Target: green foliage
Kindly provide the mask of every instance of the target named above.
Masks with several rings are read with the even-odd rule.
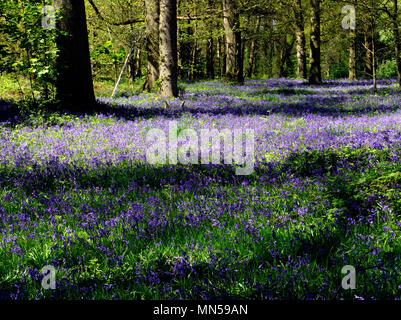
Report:
[[[331,65],[330,68],[330,78],[332,79],[336,79],[347,78],[348,76],[348,69],[345,63],[341,62],[340,63],[336,63]]]
[[[378,69],[377,76],[378,78],[389,79],[393,79],[397,78],[397,68],[395,59],[391,59],[393,60],[387,60],[382,63],[379,67]]]
[[[42,25],[44,1],[30,1],[26,0],[16,1],[6,0],[1,2],[0,7],[1,32],[3,39],[2,51],[6,52],[2,64],[2,68],[9,72],[13,72],[30,80],[30,95],[33,100],[38,99],[42,99],[47,100],[52,98],[54,91],[55,69],[55,62],[57,54],[57,50],[55,46],[55,38],[57,35],[57,31],[43,28]]]
[[[98,73],[104,73],[104,69],[107,69],[108,64],[113,66],[114,72],[114,76],[117,77],[118,71],[118,66],[122,63],[124,59],[127,54],[126,50],[122,47],[117,48],[114,40],[109,40],[101,44],[97,45],[95,49],[90,53],[93,64],[93,70],[95,75]]]
[[[394,33],[389,29],[384,29],[379,31],[379,40],[387,45],[393,45],[394,43]]]
[[[120,48],[117,50],[115,50],[115,42],[113,41],[106,41],[103,45],[99,45],[97,46],[95,51],[91,53],[91,58],[94,59],[99,59],[102,57],[106,57],[107,61],[108,60],[114,65],[121,63],[126,55],[126,52],[124,48]]]

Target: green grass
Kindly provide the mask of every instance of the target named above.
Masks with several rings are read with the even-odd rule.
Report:
[[[46,175],[34,185],[21,186],[18,190],[3,184],[0,203],[9,213],[24,210],[37,217],[37,232],[41,234],[42,241],[30,240],[23,229],[14,233],[18,240],[15,244],[28,253],[22,259],[6,252],[12,248],[5,246],[0,251],[1,286],[6,288],[23,279],[18,266],[39,268],[52,259],[67,259],[62,263],[76,267],[58,273],[58,280],[65,278],[81,288],[87,286],[95,289],[88,295],[69,287],[62,293],[70,298],[93,297],[106,300],[115,296],[124,299],[191,298],[201,298],[196,288],[200,288],[210,297],[251,298],[263,298],[270,292],[275,296],[287,299],[304,298],[310,294],[315,297],[334,298],[377,293],[376,298],[386,298],[396,294],[393,290],[401,280],[400,274],[391,269],[401,251],[400,237],[389,243],[382,229],[387,226],[400,236],[401,230],[397,223],[400,216],[390,214],[386,208],[378,209],[374,225],[358,224],[344,232],[341,221],[345,212],[352,217],[353,212],[347,201],[354,200],[369,207],[369,191],[385,197],[394,212],[399,212],[401,191],[392,189],[400,180],[401,165],[391,163],[386,152],[373,152],[373,160],[369,150],[345,151],[337,153],[303,153],[289,159],[287,164],[294,170],[292,174],[277,173],[277,180],[275,184],[262,185],[256,180],[246,187],[233,182],[224,184],[213,182],[196,194],[204,200],[196,200],[192,192],[177,192],[174,186],[161,183],[173,177],[180,180],[180,173],[184,177],[189,173],[177,168],[167,176],[158,170],[133,168],[128,164],[117,167],[91,171],[77,176],[75,181],[55,176],[53,182]],[[80,219],[69,216],[46,217],[47,202],[37,201],[29,195],[34,191],[44,199],[56,197],[62,206],[67,203],[78,215],[83,205],[89,208],[109,208],[110,218],[117,217],[129,209],[128,202],[141,203],[148,217],[154,208],[148,201],[152,198],[159,198],[162,206],[168,206],[169,218],[172,222],[185,212],[173,206],[177,203],[195,203],[212,208],[217,200],[220,206],[234,205],[238,198],[249,203],[245,211],[231,212],[223,211],[219,219],[222,229],[217,229],[209,219],[203,221],[198,228],[184,228],[178,223],[138,239],[136,230],[127,231],[119,222],[106,236],[99,234],[98,230],[84,231],[79,224]],[[358,266],[358,289],[352,292],[340,291],[341,267],[346,264]],[[255,219],[253,213],[267,207],[273,214],[269,217],[261,215],[253,223],[260,226],[257,235],[244,231],[243,222],[249,217]],[[369,162],[378,164],[365,170],[347,169],[340,175],[332,175],[340,158],[347,159],[349,164],[362,165]],[[180,276],[169,275],[184,250],[187,263],[194,264],[195,270],[188,269]],[[24,284],[26,291],[24,297],[33,299],[39,290],[42,297],[50,297],[52,293],[40,290],[36,281]],[[116,256],[125,255],[119,264],[110,262],[98,247],[109,248]],[[161,283],[137,282],[138,275],[146,278],[150,271],[162,276]],[[300,217],[292,209],[309,205],[313,214]],[[132,179],[150,187],[147,192],[129,188]],[[72,239],[67,246],[60,240],[50,239],[53,231]],[[219,176],[219,170],[199,172],[200,176]],[[324,175],[315,176],[309,172],[310,168],[324,170]],[[149,222],[146,218],[137,227],[145,231]],[[8,193],[13,193],[13,201],[3,200]],[[109,284],[114,287],[110,293],[103,287]],[[292,182],[294,174],[300,177],[298,183]],[[284,219],[283,227],[272,227]],[[268,281],[269,286],[254,289]],[[313,182],[325,182],[321,188]],[[254,194],[260,195],[259,201],[254,201]],[[372,250],[379,250],[380,254],[376,257]],[[126,195],[123,203],[117,200]],[[127,247],[121,239],[130,242]],[[203,281],[208,278],[208,287]],[[83,259],[79,264],[76,259]]]
[[[0,77],[0,98],[4,100],[18,100],[32,97],[32,93],[29,79],[25,77],[15,74],[2,74]],[[126,92],[133,93],[141,91],[144,83],[144,78],[140,78],[133,82],[125,77],[123,77],[119,85],[118,90],[117,97],[126,94]],[[94,83],[95,96],[111,96],[115,85],[115,79],[102,79],[96,80],[95,78]],[[38,97],[40,93],[38,91],[32,90],[36,97]]]
[[[56,164],[40,167],[29,162],[8,166],[0,164],[0,203],[3,232],[0,253],[0,299],[3,290],[22,299],[48,298],[71,299],[181,299],[232,298],[245,299],[353,299],[357,296],[392,299],[400,296],[398,287],[401,283],[401,220],[401,165],[391,158],[401,150],[358,148],[291,153],[280,166],[272,169],[260,168],[248,179],[232,176],[233,168],[192,166],[160,167],[140,166],[127,162],[91,168],[86,164],[63,171]],[[50,115],[46,119],[32,115],[28,124],[34,128],[46,124],[61,126],[88,121],[88,126],[114,125],[116,120],[91,117],[84,120],[71,116]],[[41,290],[39,272],[44,264],[58,262],[58,291]],[[345,265],[357,266],[357,290],[341,290],[341,269]],[[13,140],[20,145],[34,140],[31,132],[22,132],[25,125],[17,125],[13,130]],[[195,225],[185,226],[185,221],[204,208],[210,208],[209,215]],[[94,87],[98,95],[110,95],[114,81],[104,81]],[[128,213],[136,214],[141,207],[143,218],[128,228],[124,223]],[[93,229],[84,229],[82,214],[89,219],[92,211],[99,219]],[[15,83],[2,79],[8,87],[9,97],[15,99]],[[124,80],[121,91],[134,91],[141,83],[133,85]],[[284,127],[290,131],[305,121],[297,119]],[[168,223],[156,227],[160,211]],[[47,134],[56,138],[57,128],[48,127]],[[196,190],[181,187],[190,179]],[[191,90],[210,90],[196,84]],[[292,91],[287,94],[310,94]],[[29,275],[29,268],[37,272]],[[232,89],[232,94],[243,94]],[[301,214],[304,207],[308,213]]]

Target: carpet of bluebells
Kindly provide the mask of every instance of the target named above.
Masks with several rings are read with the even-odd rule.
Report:
[[[298,80],[275,79],[247,81],[244,86],[230,86],[221,82],[183,83],[180,98],[167,103],[151,94],[125,93],[114,99],[98,97],[105,112],[85,116],[54,114],[38,115],[19,123],[0,122],[0,299],[400,299],[401,288],[401,97],[394,81],[380,81],[376,95],[371,92],[372,82],[327,81],[321,86],[310,86]],[[178,121],[178,129],[253,129],[255,133],[255,172],[250,176],[236,176],[234,165],[149,165],[146,160],[146,133],[153,128],[167,130],[170,120]],[[53,265],[57,272],[56,290],[42,289],[42,267]],[[356,268],[356,290],[342,289],[342,269],[347,264]]]

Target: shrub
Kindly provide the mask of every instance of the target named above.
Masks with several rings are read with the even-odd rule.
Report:
[[[346,65],[342,62],[338,63],[336,63],[331,65],[330,68],[330,78],[332,79],[336,79],[347,78],[348,76],[348,69]]]
[[[385,61],[379,66],[377,76],[379,77],[377,78],[392,79],[397,78],[397,70],[395,58],[391,60],[387,60]]]

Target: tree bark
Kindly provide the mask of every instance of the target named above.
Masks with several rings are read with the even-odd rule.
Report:
[[[401,87],[401,59],[400,61],[401,44],[399,31],[398,20],[398,0],[393,0],[394,9],[393,18],[393,31],[395,42],[395,56],[397,69],[397,73],[398,77],[399,87]]]
[[[136,51],[131,57],[129,61],[129,68],[128,75],[131,81],[134,82],[136,79],[141,77],[142,75],[141,53],[141,50],[138,48],[137,47]]]
[[[206,55],[206,69],[207,77],[210,79],[214,79],[215,75],[214,60],[214,40],[212,34],[209,34],[209,38],[207,42]]]
[[[226,67],[226,63],[225,40],[225,36],[221,36],[223,37],[219,38],[219,46],[220,64],[220,70],[219,70],[221,79],[222,78],[225,77]]]
[[[307,72],[306,49],[306,43],[304,27],[304,19],[302,5],[302,0],[297,0],[294,10],[295,18],[295,27],[296,43],[297,61],[298,71],[297,69],[298,78],[307,79]]]
[[[192,82],[195,78],[195,73],[197,58],[197,40],[195,39],[192,47],[190,63],[190,72],[189,77]]]
[[[159,62],[160,58],[159,49],[159,23],[160,7],[159,0],[145,0],[146,12],[146,41],[147,63],[147,75],[146,80],[144,86],[144,90],[151,91],[154,87],[156,82],[159,78]]]
[[[376,56],[375,43],[375,27],[374,20],[372,17],[372,20],[371,27],[372,25],[371,34],[372,40],[371,38],[372,44],[372,69],[373,87],[373,92],[376,93],[377,91],[377,83],[376,64],[376,59],[375,54]]]
[[[311,45],[310,66],[310,71],[309,84],[322,84],[321,65],[321,34],[320,30],[321,26],[320,15],[320,8],[321,0],[310,0],[311,7],[312,9],[311,18],[310,47]]]
[[[213,36],[213,28],[212,24],[209,28],[209,33],[207,42],[206,47],[206,74],[209,79],[214,79],[215,77],[215,42]],[[208,0],[208,9],[212,9],[213,8],[215,4],[213,0]]]
[[[72,111],[92,111],[95,104],[95,98],[93,86],[92,76],[86,20],[85,5],[83,0],[54,0],[54,7],[62,14],[61,18],[57,21],[57,28],[67,34],[65,35],[58,35],[56,42],[59,52],[56,65],[57,70],[56,89],[56,99],[60,101],[61,105]]]
[[[177,5],[176,0],[160,0],[160,23],[159,27],[160,41],[160,95],[163,97],[178,97],[177,70],[178,61],[177,52]]]
[[[353,81],[357,80],[356,67],[356,30],[352,28],[351,28],[349,32],[349,63],[348,67],[349,75],[349,80]]]
[[[139,49],[138,48],[135,61],[136,63],[136,77],[139,78],[142,76],[142,67],[141,54],[141,50]]]
[[[225,33],[226,43],[225,51],[226,57],[226,79],[231,82],[244,83],[243,66],[241,50],[241,36],[240,25],[237,0],[223,0],[223,9],[224,21],[223,19]]]
[[[370,79],[371,78],[373,74],[372,59],[372,53],[371,32],[371,28],[372,26],[368,22],[365,26],[364,38],[365,56],[364,78],[366,79]]]
[[[261,18],[260,15],[257,19],[255,30],[255,34],[253,37],[252,38],[250,46],[249,53],[248,67],[247,74],[248,78],[250,78],[254,75],[255,67],[255,59],[257,47],[256,39],[255,35],[259,33],[260,26],[261,22]]]
[[[132,82],[134,82],[136,78],[136,62],[134,56],[132,56],[129,61],[128,76]]]

